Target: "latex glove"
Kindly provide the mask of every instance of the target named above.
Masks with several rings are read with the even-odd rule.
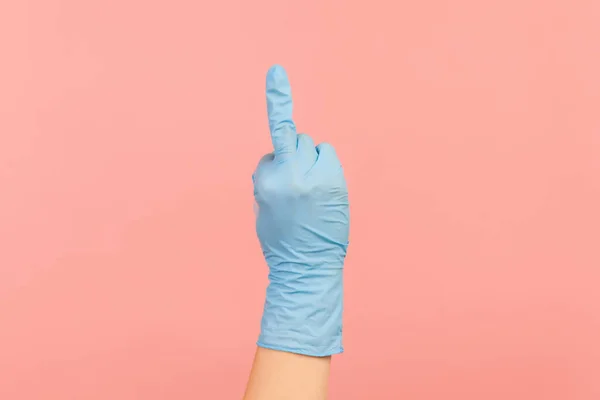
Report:
[[[315,146],[309,135],[297,134],[292,117],[292,104],[291,89],[285,70],[278,65],[268,71],[266,85],[269,124],[274,151],[261,159],[253,176],[255,200],[258,206],[256,226],[257,233],[269,270],[269,280],[258,346],[313,356],[325,356],[342,352],[343,267],[348,244],[349,226],[349,208],[347,188],[342,167],[333,147],[326,143]]]

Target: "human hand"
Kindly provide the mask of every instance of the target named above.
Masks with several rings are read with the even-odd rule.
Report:
[[[255,201],[258,205],[256,227],[257,233],[269,270],[269,281],[258,346],[313,356],[324,356],[342,352],[343,265],[348,244],[349,226],[349,208],[347,187],[342,167],[333,147],[326,143],[315,146],[310,136],[297,133],[292,117],[292,104],[291,89],[285,70],[279,66],[273,66],[267,74],[266,89],[269,124],[274,151],[261,159],[253,176]]]

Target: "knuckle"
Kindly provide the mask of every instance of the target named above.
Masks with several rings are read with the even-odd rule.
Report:
[[[328,142],[322,142],[319,146],[321,150],[324,150],[329,151],[334,150],[334,149],[333,145]]]
[[[260,164],[267,162],[273,161],[274,157],[274,153],[270,152],[272,153],[268,153],[264,155],[263,155],[259,161],[259,165]]]
[[[268,176],[262,176],[256,180],[255,184],[257,192],[267,197],[272,195],[272,194],[276,193],[278,187],[276,181],[272,177]]]
[[[312,143],[313,141],[312,137],[309,135],[304,133],[300,133],[299,135],[298,133],[298,139],[299,143],[301,141],[309,143]]]

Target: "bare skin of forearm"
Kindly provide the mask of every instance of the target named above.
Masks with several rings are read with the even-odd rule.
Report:
[[[327,396],[331,357],[313,357],[267,349],[258,347],[255,356],[244,400],[326,400]]]

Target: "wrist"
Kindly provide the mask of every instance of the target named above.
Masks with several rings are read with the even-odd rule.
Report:
[[[294,264],[286,264],[272,268],[269,277],[270,282],[267,291],[258,346],[278,350],[314,356],[326,356],[342,352],[343,268],[342,264],[330,264],[326,266],[312,267]]]

